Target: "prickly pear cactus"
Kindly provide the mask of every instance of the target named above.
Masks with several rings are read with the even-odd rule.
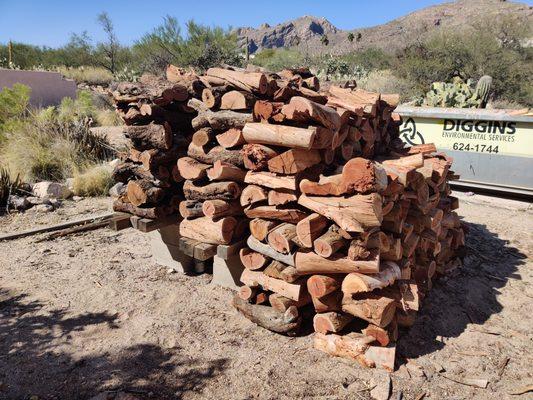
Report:
[[[483,75],[477,83],[475,93],[477,97],[480,101],[480,107],[484,108],[488,101],[492,87],[492,77],[487,75]]]
[[[460,77],[454,77],[451,83],[441,82],[434,82],[431,86],[430,91],[426,93],[425,98],[420,103],[427,106],[437,107],[475,108],[481,106],[481,101],[470,79],[465,82]]]

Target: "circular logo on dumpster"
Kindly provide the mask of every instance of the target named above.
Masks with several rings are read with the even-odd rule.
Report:
[[[417,131],[416,124],[413,118],[408,118],[402,125],[400,132],[400,138],[404,141],[411,145],[425,144],[424,138],[421,133]]]

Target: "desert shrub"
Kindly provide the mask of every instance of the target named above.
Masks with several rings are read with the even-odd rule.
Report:
[[[17,190],[22,184],[18,176],[13,178],[7,169],[1,166],[0,167],[0,210],[6,206],[9,196]]]
[[[7,88],[7,87],[0,91],[0,143],[2,142],[3,134],[4,132],[14,129],[20,120],[24,115],[28,106],[30,97],[31,89],[27,86],[17,83],[11,88]]]
[[[73,193],[79,196],[99,196],[106,195],[113,184],[113,181],[111,169],[109,165],[95,164],[97,165],[92,165],[84,169],[83,172],[75,171],[73,178]]]
[[[381,50],[383,49],[374,48],[365,49],[356,51],[340,56],[342,60],[350,65],[357,65],[368,71],[377,70],[385,70],[390,68],[393,62],[394,56]]]
[[[95,121],[97,126],[119,126],[123,125],[123,122],[115,110],[101,109],[96,111],[95,117]]]
[[[325,55],[313,60],[312,70],[321,79],[337,81],[346,80],[360,80],[368,75],[368,71],[359,65],[351,64],[341,57],[329,55]]]
[[[51,180],[60,181],[68,177],[72,176],[73,172],[86,165],[111,158],[114,152],[106,139],[91,132],[86,124],[81,121],[59,121],[56,117],[44,118],[42,114],[40,118],[33,116],[25,120],[23,124],[13,131],[6,134],[6,138],[0,150],[0,157],[13,175],[19,175],[25,181]]]
[[[94,106],[91,93],[86,91],[78,91],[76,99],[68,97],[63,98],[57,110],[57,116],[60,123],[68,123],[81,120],[89,120],[95,118],[96,110]]]
[[[402,101],[408,99],[410,86],[408,82],[401,78],[395,76],[391,70],[376,70],[368,73],[366,77],[357,81],[358,87],[370,91],[384,93],[400,93]]]
[[[113,75],[107,70],[103,68],[91,66],[71,67],[59,66],[56,71],[60,73],[66,78],[72,79],[78,83],[85,83],[91,85],[101,85],[106,86],[110,84],[113,80]]]
[[[291,49],[265,49],[254,55],[252,62],[256,65],[263,67],[271,71],[279,71],[285,68],[290,68],[302,66],[306,63],[303,55],[299,51]]]

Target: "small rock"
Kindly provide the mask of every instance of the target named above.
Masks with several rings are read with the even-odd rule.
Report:
[[[111,187],[109,191],[109,195],[114,198],[118,198],[119,197],[125,192],[126,188],[126,187],[123,183],[119,182],[120,183],[116,183],[113,187]]]
[[[167,274],[171,274],[176,273],[176,270],[174,268],[170,268],[168,269],[167,270]]]
[[[8,200],[8,205],[10,209],[14,209],[18,211],[23,211],[31,207],[32,207],[32,205],[27,199],[27,198],[21,196],[11,195]]]
[[[391,379],[389,374],[382,376],[376,376],[374,381],[376,385],[370,392],[371,399],[380,400],[388,400],[390,396],[391,392]]]
[[[78,202],[84,199],[84,197],[80,196],[73,196],[72,199],[73,201]]]
[[[114,169],[117,165],[121,163],[120,159],[116,158],[117,159],[114,159],[108,162],[108,164],[110,167]]]
[[[52,212],[54,209],[54,207],[48,204],[41,204],[37,205],[32,209],[38,212]]]
[[[67,185],[56,182],[46,181],[41,182],[37,183],[33,186],[33,192],[35,196],[42,198],[47,197],[51,197],[59,199],[64,199],[69,198],[72,194],[71,190],[67,186]]]
[[[61,205],[62,204],[61,201],[55,198],[50,198],[46,204],[48,204],[52,206],[55,209],[59,208]]]
[[[69,189],[69,190],[73,191],[74,189],[74,178],[68,178],[65,180],[65,184]]]
[[[47,198],[43,199],[37,197],[31,196],[29,197],[26,198],[26,199],[32,206],[36,205],[43,204],[49,200]]]

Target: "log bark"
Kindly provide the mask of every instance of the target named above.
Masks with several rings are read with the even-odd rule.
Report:
[[[243,146],[242,152],[243,162],[246,169],[254,171],[258,171],[267,169],[269,160],[276,157],[279,154],[274,150],[266,146],[259,144],[247,144]]]
[[[396,302],[392,299],[384,297],[378,294],[365,293],[364,296],[359,296],[355,298],[343,298],[342,310],[347,313],[367,321],[382,328],[388,325],[394,318],[396,310]]]
[[[130,126],[124,127],[124,133],[132,140],[134,148],[141,150],[153,148],[164,150],[168,150],[172,148],[173,140],[171,128],[168,123],[160,124],[151,123],[147,125],[137,126]]]
[[[221,86],[217,86],[203,89],[201,97],[203,102],[207,108],[212,109],[216,109],[220,108],[222,96],[231,88],[227,85],[223,85]]]
[[[259,186],[255,185],[247,185],[243,190],[240,197],[240,203],[243,207],[262,202],[266,201],[268,198],[268,192],[263,188]]]
[[[348,251],[348,258],[352,260],[362,260],[367,259],[370,255],[370,249],[366,247],[365,246],[364,242],[358,239],[355,239],[351,241]]]
[[[246,123],[254,121],[251,113],[236,112],[229,110],[222,110],[214,112],[209,109],[199,100],[194,98],[189,100],[187,104],[198,112],[198,114],[191,122],[192,128],[195,130],[206,127],[210,127],[215,130],[226,130],[232,128],[242,128]]]
[[[206,177],[206,171],[212,166],[210,165],[201,163],[193,158],[189,157],[183,157],[177,160],[177,164],[180,175],[184,178],[190,180],[198,180]]]
[[[263,73],[236,71],[220,68],[210,68],[206,71],[206,75],[225,80],[231,85],[237,88],[248,92],[252,92],[260,94],[265,94],[268,89],[268,81],[266,77]]]
[[[321,256],[326,258],[331,256],[339,250],[347,245],[348,241],[338,232],[339,230],[337,226],[333,225],[328,229],[328,231],[314,241],[313,245],[315,253]]]
[[[147,208],[137,207],[130,203],[118,199],[113,202],[113,210],[119,212],[123,212],[138,216],[142,218],[157,219],[163,218],[171,214],[173,211],[170,207],[166,206],[161,206],[151,207]]]
[[[204,148],[203,147],[207,145],[213,141],[215,137],[214,131],[211,128],[207,127],[206,128],[202,128],[198,130],[193,134],[192,138],[192,142],[195,146]]]
[[[261,241],[265,240],[269,232],[275,227],[279,224],[279,222],[261,219],[256,217],[255,219],[251,220],[249,224],[251,234],[258,240]]]
[[[376,227],[381,225],[382,219],[381,208],[382,202],[381,197],[377,194],[373,193],[368,195],[355,195],[345,198],[323,197],[309,197],[303,194],[299,198],[298,203],[303,206],[332,220],[342,229],[348,232],[362,232],[366,229]]]
[[[246,143],[242,134],[242,129],[236,128],[231,128],[220,134],[216,135],[216,140],[222,147],[227,148],[233,148],[242,145]]]
[[[272,260],[270,263],[263,271],[264,274],[273,278],[283,280],[287,282],[292,283],[301,277],[297,273],[296,269],[292,266],[287,265],[277,260]]]
[[[231,164],[239,167],[243,167],[243,161],[241,153],[239,150],[228,150],[221,146],[217,146],[212,148],[206,153],[202,147],[199,147],[191,143],[188,148],[187,155],[203,163],[208,164],[214,164],[217,160]]]
[[[315,314],[313,321],[313,325],[314,331],[324,334],[329,333],[337,333],[341,331],[347,324],[353,320],[353,315],[345,314],[337,312],[329,312],[323,313]]]
[[[249,218],[256,218],[273,219],[295,224],[306,217],[308,215],[299,209],[295,208],[282,207],[272,206],[260,206],[250,206],[244,209],[245,215]]]
[[[299,274],[303,275],[349,273],[353,272],[368,273],[375,273],[379,272],[379,255],[376,254],[372,260],[359,260],[355,261],[351,260],[346,257],[339,254],[335,254],[329,258],[324,258],[309,250],[305,251],[301,250],[295,254],[295,266]]]
[[[278,206],[285,205],[289,203],[293,203],[297,201],[298,197],[296,193],[297,192],[289,191],[273,190],[273,189],[268,192],[268,205],[274,206]]]
[[[229,110],[247,110],[252,109],[256,99],[253,95],[247,92],[233,90],[226,93],[222,96],[220,104],[220,109]]]
[[[286,254],[290,252],[290,251],[294,246],[293,240],[296,236],[296,225],[288,223],[282,223],[270,231],[267,237],[268,244],[275,250],[278,252]]]
[[[229,244],[233,237],[233,233],[237,223],[236,219],[232,217],[227,217],[214,221],[210,218],[206,217],[201,217],[194,219],[185,219],[181,221],[179,228],[180,235],[189,238],[197,240],[204,243],[217,244]]]
[[[186,200],[179,203],[179,212],[182,217],[188,219],[200,217],[203,217],[204,215],[202,208],[203,203],[199,201],[193,200]]]
[[[268,306],[258,305],[252,305],[236,296],[233,298],[233,306],[247,318],[251,321],[264,328],[277,333],[289,335],[295,335],[298,331],[301,324],[301,317],[299,317],[296,307],[289,307],[285,313],[281,313]]]
[[[163,198],[166,192],[161,188],[154,186],[152,182],[145,179],[140,180],[133,180],[129,181],[127,187],[126,191],[129,202],[133,205],[137,207],[144,205],[157,205]]]
[[[248,171],[245,177],[244,182],[250,184],[258,185],[266,187],[273,189],[283,189],[295,191],[298,189],[298,184],[297,180],[295,176],[290,176],[278,175],[268,172],[260,172]]]
[[[298,222],[296,229],[297,235],[299,240],[305,247],[309,248],[313,248],[313,243],[324,231],[327,227],[329,223],[328,218],[316,213],[314,213]]]
[[[213,167],[207,170],[207,175],[210,180],[215,181],[222,181],[226,180],[239,182],[243,182],[247,172],[234,165],[223,161],[218,160],[214,163]]]
[[[268,263],[269,259],[268,257],[262,254],[252,250],[248,248],[242,248],[239,252],[240,260],[244,267],[250,270],[259,270],[263,268]]]
[[[335,311],[341,311],[342,293],[340,290],[331,293],[325,296],[319,298],[311,295],[313,305],[315,312],[320,313],[330,312]]]
[[[268,170],[271,172],[283,174],[295,174],[301,172],[310,167],[317,164],[321,161],[320,153],[316,150],[292,149],[273,157],[268,160]]]
[[[284,312],[290,307],[294,307],[299,308],[308,304],[312,301],[309,296],[303,296],[301,300],[297,301],[288,298],[276,293],[274,293],[269,296],[269,303],[271,304],[272,308],[279,312]]]
[[[294,148],[301,148],[309,150],[313,148],[317,131],[316,127],[307,129],[281,125],[273,125],[261,123],[247,123],[243,129],[243,136],[247,143],[280,146]]]
[[[246,269],[242,272],[240,280],[243,284],[253,286],[255,282],[260,285],[265,290],[271,291],[282,295],[292,300],[299,301],[306,293],[305,283],[289,283],[279,279],[272,278],[259,271],[253,271]]]
[[[296,96],[291,98],[290,103],[284,106],[282,111],[286,118],[290,120],[309,124],[310,122],[314,122],[331,129],[335,131],[339,130],[341,126],[341,121],[337,112],[332,108],[321,105],[303,97]]]
[[[380,289],[393,284],[397,280],[401,279],[401,271],[398,265],[393,262],[384,262],[379,273],[368,275],[357,273],[349,273],[344,279],[342,283],[342,290],[345,295],[349,295],[359,293],[370,292],[376,289]]]
[[[205,216],[209,217],[214,219],[226,216],[237,216],[242,215],[243,211],[241,206],[237,201],[233,201],[229,202],[224,200],[215,199],[217,200],[207,200],[203,203],[202,210]]]
[[[249,248],[260,253],[265,255],[273,259],[294,267],[295,263],[294,259],[295,255],[290,253],[286,254],[280,253],[271,248],[270,246],[259,241],[251,235],[247,240],[247,244]]]
[[[196,185],[193,181],[186,180],[183,186],[183,191],[184,195],[187,200],[235,200],[240,196],[241,190],[238,184],[234,182],[216,182],[203,185]]]

